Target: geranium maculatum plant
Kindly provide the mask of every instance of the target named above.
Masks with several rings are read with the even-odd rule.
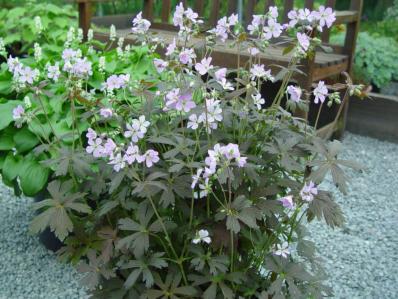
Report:
[[[201,24],[197,14],[179,4],[172,20],[180,29],[172,43],[165,45],[159,37],[147,33],[151,23],[138,15],[133,21],[132,34],[153,59],[152,69],[134,76],[137,63],[128,64],[130,56],[114,56],[115,60],[105,62],[115,66],[113,73],[92,58],[98,56],[93,48],[88,54],[86,44],[70,43],[50,66],[28,58],[24,63],[9,57],[7,71],[12,73],[17,100],[29,96],[31,103],[15,102],[13,114],[16,135],[21,129],[38,137],[31,159],[40,157],[40,165],[49,171],[47,199],[34,205],[41,212],[32,222],[32,232],[39,232],[49,227],[66,246],[58,252],[62,258],[74,262],[82,272],[87,272],[84,281],[97,297],[108,298],[319,298],[331,293],[323,283],[324,275],[315,255],[312,242],[306,239],[303,221],[324,218],[331,227],[341,225],[344,220],[339,206],[333,201],[331,193],[317,188],[329,172],[339,190],[346,193],[346,178],[341,167],[359,167],[356,163],[338,159],[341,143],[321,140],[305,120],[291,116],[294,109],[306,109],[312,92],[316,102],[329,103],[340,101],[338,95],[330,92],[322,81],[314,91],[306,91],[289,83],[301,60],[312,54],[319,41],[314,33],[331,26],[335,18],[332,10],[322,7],[317,11],[291,11],[289,24],[278,24],[278,9],[273,6],[266,15],[256,15],[246,31],[239,23],[236,15],[225,17],[204,38],[206,42],[194,48],[190,44],[193,36],[199,35]],[[266,51],[270,40],[283,35],[293,56],[289,66],[274,74],[260,63],[259,53]],[[221,68],[212,64],[212,52],[216,42],[232,40],[232,46],[251,55],[249,62],[234,69]],[[261,96],[260,89],[262,82],[282,80],[281,89],[275,98]],[[47,116],[53,109],[66,114],[66,135],[56,129],[57,118]],[[359,87],[347,82],[347,95],[359,91]],[[50,96],[48,90],[58,88],[64,97]],[[154,53],[163,47],[165,54],[161,59]],[[280,106],[287,98],[287,109]],[[68,111],[58,101],[67,103]],[[32,125],[38,118],[41,124]]]

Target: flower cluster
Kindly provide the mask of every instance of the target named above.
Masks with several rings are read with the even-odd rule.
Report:
[[[126,88],[130,80],[130,74],[122,74],[120,75],[112,75],[106,79],[108,80],[102,84],[102,89],[108,93],[108,94],[112,94],[115,90]]]
[[[39,79],[40,73],[38,69],[33,69],[29,66],[25,66],[21,63],[20,63],[18,58],[14,58],[10,56],[7,61],[8,68],[9,70],[13,75],[13,79],[15,86],[16,89],[18,90],[27,86],[27,85],[31,85]]]

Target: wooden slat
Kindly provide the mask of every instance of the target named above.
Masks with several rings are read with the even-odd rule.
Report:
[[[343,24],[354,23],[358,21],[360,17],[359,17],[360,15],[358,11],[356,10],[351,10],[349,11],[336,11],[336,20],[334,24],[335,25]]]
[[[283,6],[284,10],[283,15],[283,22],[287,23],[289,19],[288,18],[288,14],[294,7],[294,1],[292,0],[284,0],[284,4]]]
[[[266,0],[265,5],[265,13],[267,13],[269,9],[269,7],[274,6],[275,6],[275,1],[273,0]]]
[[[85,39],[87,36],[88,31],[91,25],[91,21],[92,11],[91,2],[85,1],[86,2],[81,2],[78,4],[79,18],[79,29],[80,27],[83,31],[83,35]]]
[[[237,13],[237,0],[228,0],[228,7],[227,12],[228,16],[229,16],[234,13]]]
[[[162,5],[161,19],[163,23],[168,23],[171,11],[171,0],[163,0]]]
[[[215,27],[219,18],[220,4],[220,0],[213,0],[212,3],[212,8],[209,21],[209,25],[213,27],[214,25]]]
[[[348,73],[351,74],[353,62],[355,51],[356,42],[359,30],[360,22],[360,16],[362,12],[363,6],[363,0],[351,0],[350,9],[352,11],[357,11],[357,20],[354,22],[347,25],[347,31],[344,46],[344,51],[349,57]]]
[[[194,6],[195,12],[197,12],[201,18],[204,14],[204,0],[196,0],[195,3],[195,8]]]
[[[257,0],[248,0],[247,5],[247,7],[245,9],[245,21],[246,25],[251,23],[253,17],[254,11],[255,5],[256,7]]]
[[[314,0],[305,0],[305,5],[304,3],[305,8],[307,8],[311,10],[314,8]]]
[[[152,0],[144,0],[144,6],[143,13],[143,17],[151,21],[153,20],[153,11],[154,11],[153,7],[154,1]]]

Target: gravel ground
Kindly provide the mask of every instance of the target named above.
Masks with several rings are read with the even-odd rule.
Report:
[[[363,174],[350,173],[352,178],[349,195],[345,196],[336,193],[336,200],[342,207],[347,220],[345,227],[341,229],[331,230],[322,223],[312,222],[310,229],[313,239],[317,245],[320,255],[324,257],[324,263],[330,278],[328,283],[333,287],[336,298],[347,299],[398,299],[398,191],[398,144],[383,142],[374,139],[351,134],[347,134],[344,143],[345,147],[344,158],[358,161],[369,169]],[[327,188],[333,188],[332,184],[328,183]]]
[[[345,150],[344,157],[362,162],[369,169],[366,173],[354,175],[349,195],[344,197],[336,193],[336,199],[342,206],[347,219],[347,224],[343,229],[331,230],[321,223],[311,223],[312,236],[318,247],[320,255],[324,257],[325,266],[330,276],[329,284],[334,288],[336,298],[347,299],[398,299],[398,230],[398,198],[396,188],[398,184],[398,145],[356,135],[348,134],[344,140]],[[38,298],[53,299],[75,299],[88,298],[85,292],[78,284],[79,276],[71,267],[59,263],[53,254],[42,247],[36,238],[28,235],[28,224],[33,214],[30,208],[31,200],[24,198],[15,198],[9,190],[0,185],[0,226],[2,230],[0,237],[0,299],[34,299]],[[329,182],[325,187],[334,188]]]
[[[79,282],[80,277],[71,266],[60,263],[52,252],[45,249],[36,237],[29,235],[28,228],[29,222],[33,215],[31,207],[32,200],[27,198],[15,198],[12,191],[0,184],[0,226],[1,230],[0,239],[0,299],[80,299],[87,298],[84,290],[80,287]]]

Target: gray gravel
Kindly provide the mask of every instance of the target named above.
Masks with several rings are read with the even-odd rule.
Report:
[[[32,200],[25,198],[17,198],[13,196],[13,192],[0,184],[0,226],[1,230],[0,237],[0,299],[80,299],[87,298],[85,291],[80,287],[79,282],[80,277],[72,267],[59,262],[54,254],[43,247],[36,237],[29,235],[28,228],[29,222],[33,215],[31,207]]]
[[[320,255],[324,257],[324,263],[330,278],[328,283],[333,287],[336,298],[346,299],[398,299],[398,158],[398,145],[352,134],[347,134],[344,140],[345,150],[343,157],[352,160],[357,160],[369,169],[364,173],[359,174],[351,172],[352,180],[349,194],[345,197],[336,192],[336,200],[342,207],[347,220],[346,226],[341,229],[331,230],[322,223],[315,222],[311,225],[310,230],[319,250]],[[335,188],[330,184],[325,184],[328,189]]]
[[[330,276],[329,284],[334,288],[336,298],[347,299],[398,299],[398,175],[398,145],[356,135],[348,134],[344,140],[345,148],[344,157],[362,162],[370,170],[363,174],[354,174],[349,195],[344,197],[336,193],[336,199],[342,206],[347,219],[347,225],[343,229],[331,230],[321,223],[314,222],[311,226],[312,236],[318,247],[320,255],[324,257],[325,266]],[[33,214],[30,208],[31,200],[24,198],[15,198],[8,189],[0,184],[0,299],[34,299],[38,298],[53,299],[61,299],[87,298],[86,292],[78,285],[79,276],[72,267],[59,263],[53,254],[42,247],[36,238],[28,235],[28,224]],[[326,184],[326,188],[333,188],[332,184]]]

